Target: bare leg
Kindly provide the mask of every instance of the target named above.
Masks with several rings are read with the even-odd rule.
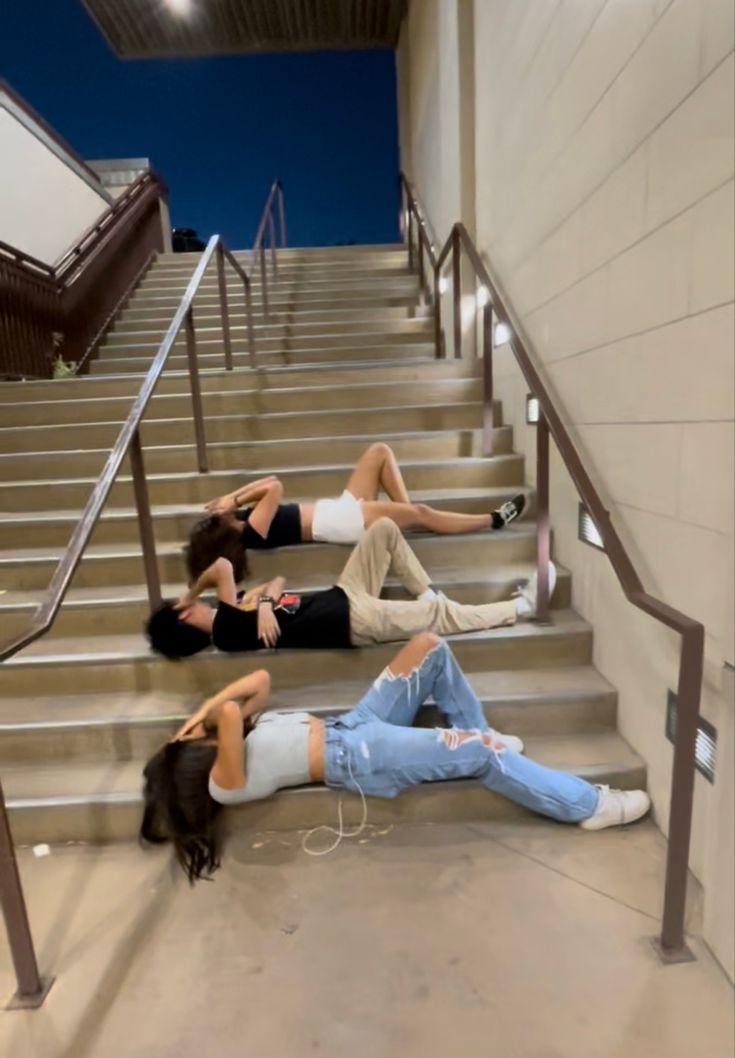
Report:
[[[484,529],[492,528],[493,522],[492,514],[468,514],[438,510],[424,504],[412,503],[399,503],[379,501],[363,502],[363,514],[366,528],[382,517],[387,517],[396,523],[401,530],[424,529],[443,535],[472,533]]]
[[[346,488],[354,497],[367,501],[376,500],[381,489],[395,502],[408,504],[410,500],[397,460],[390,446],[382,442],[371,444],[358,461],[348,481]]]

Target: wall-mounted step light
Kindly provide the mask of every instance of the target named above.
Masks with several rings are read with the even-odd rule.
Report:
[[[448,286],[448,282],[446,276],[440,276],[438,282],[438,289],[440,294],[446,293]]]
[[[508,342],[512,335],[511,328],[505,322],[499,322],[495,324],[494,333],[494,346],[499,346]]]
[[[604,543],[592,518],[583,503],[580,502],[578,510],[578,540],[604,551]]]
[[[186,17],[191,14],[192,6],[192,0],[166,0],[167,5],[173,13],[181,17]]]
[[[526,422],[529,424],[536,424],[539,422],[540,412],[540,407],[538,398],[529,393],[526,399]]]
[[[717,731],[715,727],[705,719],[699,716],[695,748],[695,765],[697,769],[710,783],[714,783],[716,762]],[[673,744],[676,739],[676,733],[678,713],[678,702],[677,695],[669,689],[667,697],[666,724],[666,736]]]
[[[488,288],[482,284],[477,290],[476,301],[478,308],[484,308],[490,301],[490,296]]]

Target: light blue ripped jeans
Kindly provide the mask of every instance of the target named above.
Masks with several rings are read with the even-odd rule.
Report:
[[[442,641],[409,676],[395,676],[385,669],[356,707],[345,715],[326,720],[325,782],[332,787],[355,791],[359,788],[368,796],[391,798],[419,783],[473,777],[489,789],[533,811],[563,822],[580,822],[595,813],[600,793],[594,786],[570,774],[546,768],[509,749],[495,750],[484,743],[480,732],[488,730],[483,710],[446,642]],[[411,727],[418,711],[431,695],[450,725],[450,729],[425,729]]]

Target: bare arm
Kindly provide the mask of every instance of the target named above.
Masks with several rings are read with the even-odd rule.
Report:
[[[217,755],[210,774],[215,783],[223,789],[238,789],[244,787],[246,780],[244,757],[244,744],[242,718],[238,704],[233,701],[226,701],[218,708],[216,725],[217,743]]]
[[[233,606],[237,604],[237,589],[234,577],[232,563],[224,557],[220,557],[205,570],[179,601],[176,608],[183,611],[199,596],[207,589],[214,588],[219,601],[227,603]]]
[[[173,737],[172,741],[198,738],[217,725],[218,712],[227,701],[239,702],[241,720],[248,719],[262,712],[267,708],[271,682],[269,673],[265,670],[259,670],[238,679],[204,702],[188,720],[181,726]]]
[[[266,487],[265,491],[252,510],[248,519],[248,523],[251,529],[264,539],[266,538],[276,513],[284,495],[283,485],[277,478],[273,478]]]
[[[273,475],[269,475],[255,481],[239,487],[232,492],[215,499],[205,505],[205,510],[212,514],[218,514],[231,513],[241,505],[259,501],[266,493],[272,482],[279,480]]]

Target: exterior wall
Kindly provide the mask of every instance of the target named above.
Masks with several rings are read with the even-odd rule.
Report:
[[[4,103],[5,97],[0,93],[0,231],[1,240],[49,264],[53,264],[108,207],[110,201],[100,186],[95,187],[92,175],[86,179],[80,174],[81,168],[71,159],[66,159],[60,149],[52,149],[46,136],[36,129],[31,119],[20,120],[24,116]]]
[[[707,656],[702,711],[718,728],[718,774],[713,787],[698,775],[692,865],[705,887],[705,936],[731,977],[735,976],[733,941],[733,770],[734,730],[731,663],[733,658],[733,346],[735,338],[733,255],[733,6],[730,0],[541,0],[532,5],[478,0],[473,4],[475,44],[475,166],[477,241],[506,290],[567,421],[649,591],[705,623]],[[574,605],[595,625],[595,663],[620,691],[620,730],[647,760],[657,821],[666,830],[672,753],[664,734],[666,692],[676,686],[678,639],[626,603],[604,556],[576,540],[577,496],[557,458],[553,460],[552,485],[555,556],[574,573]],[[413,179],[432,219],[451,222],[436,183],[439,127],[424,115],[422,137],[432,150],[413,153]],[[534,445],[534,432],[524,424],[525,386],[501,350],[497,356],[498,384],[520,448]],[[410,64],[423,71],[425,46],[435,69],[444,42],[410,35]]]

